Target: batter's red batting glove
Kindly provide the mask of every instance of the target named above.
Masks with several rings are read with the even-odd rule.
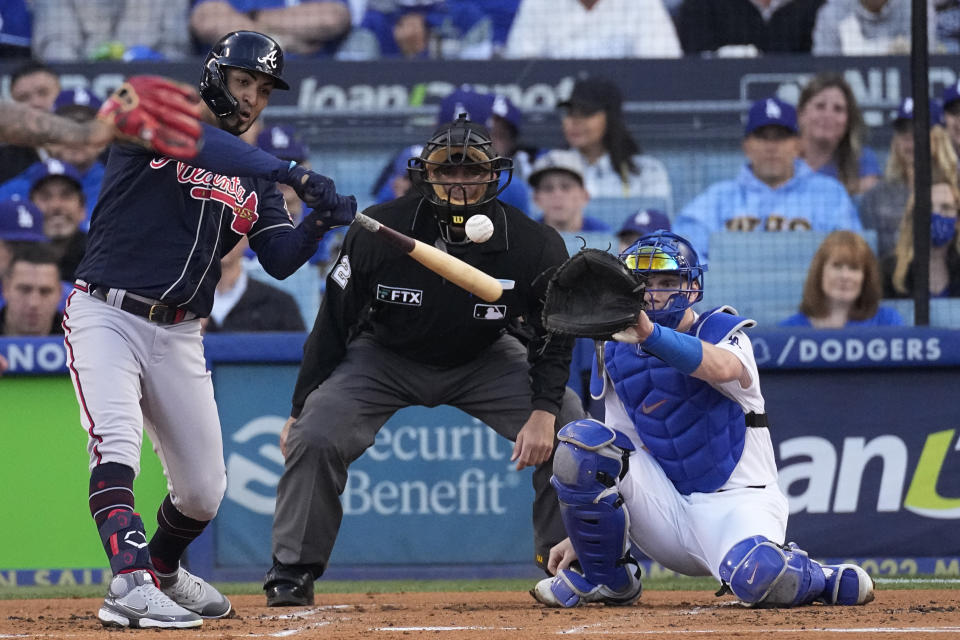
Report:
[[[196,155],[202,143],[202,131],[199,120],[200,114],[199,94],[192,87],[157,76],[131,76],[111,95],[98,111],[98,119],[111,125],[116,129],[118,138],[136,143],[165,155],[181,159],[189,159]]]

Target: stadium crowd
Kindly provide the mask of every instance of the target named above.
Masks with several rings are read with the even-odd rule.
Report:
[[[47,0],[10,0],[1,7],[0,45],[5,58],[24,57],[10,77],[9,98],[82,122],[94,118],[101,100],[84,89],[61,90],[55,64],[91,60],[174,60],[203,53],[225,31],[248,28],[272,34],[284,47],[289,59],[323,57],[344,60],[384,58],[443,59],[749,56],[783,52],[834,55],[902,54],[909,43],[909,0],[733,0],[721,16],[704,0],[563,0],[563,8],[538,0],[321,0],[294,2],[267,0],[173,0],[158,4],[139,0],[60,3]],[[645,152],[624,121],[622,92],[613,78],[582,77],[558,106],[563,148],[554,149],[523,136],[523,113],[506,97],[462,87],[451,93],[438,108],[437,123],[448,122],[462,112],[488,127],[500,155],[513,159],[514,173],[501,198],[561,232],[572,252],[586,235],[589,245],[616,247],[618,231],[675,226],[706,259],[710,234],[727,231],[848,230],[866,234],[878,262],[883,293],[887,298],[911,296],[911,254],[904,245],[912,209],[912,99],[905,99],[893,120],[890,150],[876,150],[867,145],[864,119],[852,89],[840,74],[822,73],[810,78],[794,107],[774,96],[752,105],[742,140],[744,160],[739,174],[714,184],[686,202],[674,201],[674,179],[657,155]],[[80,258],[103,175],[105,147],[49,145],[39,148],[0,145],[0,259],[0,278],[19,245],[41,242],[50,245],[65,292]],[[263,273],[249,251],[228,258],[243,268],[219,288],[212,330],[283,330],[301,327],[301,323],[226,320],[247,290],[248,273],[259,288]],[[933,297],[960,296],[960,261],[951,199],[943,197],[936,212]],[[343,233],[331,233],[300,279],[263,285],[268,293],[292,293],[304,324],[309,323],[321,299],[324,276],[336,256]],[[960,148],[960,91],[952,85],[930,103],[935,135],[952,143],[938,147],[943,164]],[[259,123],[243,139],[281,158],[310,163],[310,153],[299,130]],[[401,148],[369,188],[377,203],[401,195],[410,188],[405,164],[420,148]],[[953,13],[931,1],[929,43],[932,52],[959,51]],[[304,213],[293,193],[284,194],[294,222]],[[944,185],[941,195],[955,192],[956,180]]]
[[[0,8],[0,52],[4,57],[29,56],[48,62],[91,60],[173,60],[204,53],[223,33],[244,28],[272,35],[293,57],[331,57],[348,60],[387,58],[487,59],[492,58],[669,58],[683,55],[754,56],[766,53],[812,53],[816,55],[883,55],[909,52],[910,0],[731,0],[722,4],[705,0],[459,0],[168,0],[158,3],[147,0],[86,0],[82,3],[57,0],[6,0]],[[930,51],[946,53],[960,52],[960,34],[955,3],[928,1]]]

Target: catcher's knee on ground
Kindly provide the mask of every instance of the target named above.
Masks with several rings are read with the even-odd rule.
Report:
[[[722,560],[719,573],[722,580],[741,601],[749,605],[791,607],[819,601],[829,604],[858,605],[873,600],[873,581],[863,569],[853,564],[833,565],[822,565],[810,559],[807,554],[792,543],[781,547],[763,536],[753,536],[736,543]]]
[[[562,516],[566,531],[577,554],[580,571],[569,569],[560,571],[555,578],[544,580],[537,584],[532,593],[536,599],[550,606],[572,607],[582,602],[601,602],[617,605],[631,604],[641,595],[640,568],[630,553],[629,531],[629,515],[616,488],[616,481],[626,473],[628,453],[634,449],[627,437],[592,419],[582,419],[568,424],[557,434],[560,441],[554,460],[554,475],[551,480],[560,500]]]

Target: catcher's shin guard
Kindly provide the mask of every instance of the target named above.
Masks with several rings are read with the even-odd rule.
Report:
[[[792,543],[781,547],[763,536],[752,536],[737,543],[728,551],[721,562],[719,571],[721,579],[744,604],[750,606],[766,606],[789,607],[808,604],[821,597],[825,588],[825,577],[820,565],[809,558],[807,554]]]
[[[582,573],[570,570],[561,571],[551,582],[551,590],[557,604],[538,597],[542,602],[556,606],[574,606],[580,602],[605,602],[609,604],[630,604],[639,597],[641,590],[639,566],[629,553],[629,515],[616,488],[616,481],[626,474],[628,456],[633,447],[628,438],[595,420],[583,419],[567,424],[558,434],[560,444],[555,455],[554,474],[551,480],[560,501],[562,518],[568,535],[577,554]]]

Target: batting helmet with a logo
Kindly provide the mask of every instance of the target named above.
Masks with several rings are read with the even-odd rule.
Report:
[[[283,65],[283,52],[278,43],[267,35],[252,31],[235,31],[224,36],[214,45],[206,58],[199,86],[200,94],[206,103],[217,117],[224,118],[231,116],[237,110],[237,99],[228,91],[224,67],[240,68],[263,73],[273,78],[275,89],[289,90],[289,85],[282,79]]]

